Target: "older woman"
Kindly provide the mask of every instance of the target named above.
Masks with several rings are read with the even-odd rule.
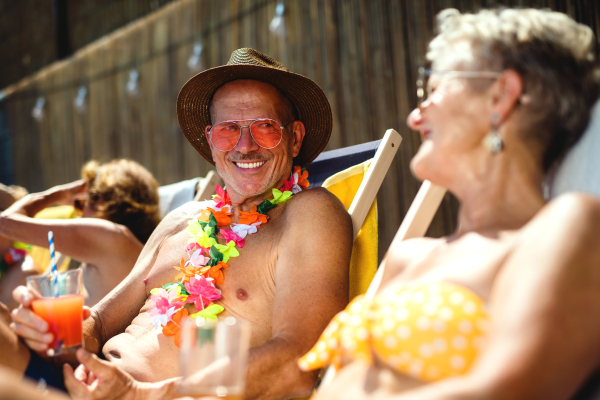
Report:
[[[432,63],[432,70],[422,71],[419,107],[408,116],[408,125],[422,134],[423,143],[410,164],[415,176],[448,188],[462,202],[457,233],[448,238],[411,240],[389,250],[383,284],[373,300],[358,299],[334,319],[313,350],[300,360],[300,367],[311,370],[332,363],[340,368],[333,382],[319,391],[318,399],[365,399],[370,398],[423,399],[568,399],[600,363],[600,201],[582,194],[565,194],[546,204],[542,188],[545,175],[584,132],[591,108],[599,93],[599,77],[592,51],[595,41],[591,30],[564,15],[550,11],[505,9],[501,11],[482,11],[474,15],[447,10],[438,15],[439,35],[431,42],[427,56]]]
[[[159,222],[157,182],[147,170],[134,161],[122,159],[100,165],[93,160],[82,167],[82,180],[52,188],[44,192],[29,195],[14,204],[0,215],[0,237],[39,246],[48,247],[47,232],[53,231],[57,251],[82,262],[86,305],[91,306],[101,299],[128,275],[148,238]],[[35,214],[47,207],[57,205],[75,205],[75,209],[84,218],[70,219],[34,219]],[[3,301],[15,303],[11,296],[12,290],[16,287],[14,275],[23,280],[25,274],[15,264],[0,280],[0,292]]]

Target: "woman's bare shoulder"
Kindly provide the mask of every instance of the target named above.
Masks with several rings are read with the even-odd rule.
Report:
[[[553,235],[561,237],[571,238],[575,235],[591,235],[595,234],[600,235],[600,198],[588,194],[576,192],[571,192],[559,196],[547,203],[529,223],[525,225],[522,231],[523,235],[532,235],[543,234],[544,236]]]

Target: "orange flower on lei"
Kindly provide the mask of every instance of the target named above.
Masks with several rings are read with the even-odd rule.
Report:
[[[298,180],[297,184],[300,186],[304,189],[308,189],[309,185],[309,183],[307,179],[308,177],[308,173],[306,170],[302,173],[302,168],[299,166],[294,166],[294,174],[298,174]]]
[[[239,219],[239,224],[245,224],[250,225],[257,222],[266,223],[269,217],[265,215],[261,214],[257,212],[257,205],[253,205],[250,212],[239,211],[241,215]]]
[[[223,284],[224,280],[224,274],[222,270],[229,267],[227,263],[220,261],[216,265],[212,267],[207,271],[204,274],[205,277],[209,277],[214,279],[216,284]]]
[[[228,225],[232,223],[231,217],[232,213],[223,210],[217,211],[209,207],[203,209],[198,219],[200,221],[208,222],[211,212],[213,213],[217,222],[218,226],[223,226]]]
[[[172,321],[169,321],[167,325],[163,326],[162,333],[166,336],[174,336],[174,342],[177,347],[181,347],[181,326],[184,318],[188,317],[189,313],[184,307],[172,316]]]

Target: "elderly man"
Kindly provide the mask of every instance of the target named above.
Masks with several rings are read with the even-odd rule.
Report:
[[[167,293],[151,295],[150,290],[189,278],[186,286],[193,298],[195,284],[213,290],[205,299],[213,300],[211,311],[220,317],[233,316],[249,321],[252,329],[247,381],[246,398],[275,399],[307,395],[314,387],[316,374],[301,372],[296,365],[297,359],[310,348],[333,315],[344,307],[348,298],[348,267],[352,243],[352,223],[343,206],[333,195],[322,189],[300,190],[306,186],[298,166],[307,166],[327,144],[331,130],[331,111],[324,93],[314,82],[288,70],[278,62],[252,49],[241,49],[234,52],[228,64],[202,72],[186,83],[178,96],[177,111],[182,132],[204,158],[215,165],[226,186],[210,203],[189,203],[168,215],[153,233],[130,275],[91,311],[91,317],[84,321],[85,348],[92,353],[102,352],[108,361],[99,360],[96,356],[80,350],[76,356],[82,364],[74,373],[68,365],[64,367],[66,387],[74,398],[169,398],[177,395],[178,373],[178,340],[172,329],[180,318],[190,314],[194,317],[207,304],[198,302],[180,305],[176,314],[168,316],[156,304],[169,298]],[[24,287],[13,294],[26,306],[13,313],[13,329],[34,351],[45,351],[52,335],[45,332],[46,325],[26,307],[32,299]],[[23,361],[16,367],[25,370],[27,362]]]

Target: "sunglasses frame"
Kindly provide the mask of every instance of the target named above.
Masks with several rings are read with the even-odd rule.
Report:
[[[242,128],[248,128],[251,136],[255,143],[262,148],[267,149],[271,149],[277,147],[281,141],[283,134],[281,134],[280,138],[277,144],[271,147],[265,147],[258,143],[254,137],[252,133],[251,127],[255,122],[260,121],[272,121],[276,123],[282,131],[287,128],[289,124],[296,120],[289,121],[291,122],[286,125],[282,126],[277,120],[270,118],[259,118],[252,120],[239,120],[246,122],[251,121],[249,125],[240,125],[239,121],[233,120],[229,120],[221,121],[212,125],[210,129],[207,134],[210,138],[213,147],[222,152],[226,152],[231,150],[237,146],[242,135]],[[222,150],[217,147],[214,143],[212,139],[212,130],[216,125],[228,122],[235,123],[239,128],[239,134],[237,142],[230,149],[226,150]]]

